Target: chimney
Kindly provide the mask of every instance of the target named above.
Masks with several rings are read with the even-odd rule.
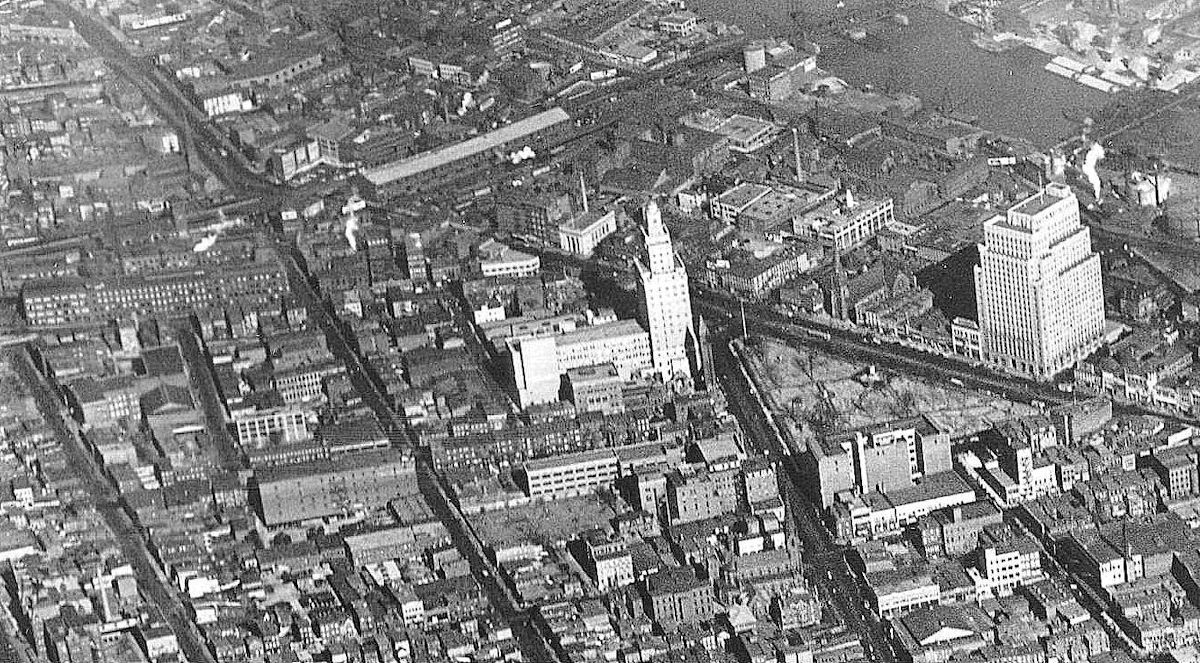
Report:
[[[586,186],[583,173],[579,172],[579,181],[581,193],[582,206],[584,214],[588,213],[589,209],[588,199]]]

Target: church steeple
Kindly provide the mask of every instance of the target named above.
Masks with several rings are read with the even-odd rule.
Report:
[[[848,280],[841,256],[841,252],[835,242],[834,248],[833,285],[831,296],[831,314],[835,319],[844,320],[849,319],[848,304]]]

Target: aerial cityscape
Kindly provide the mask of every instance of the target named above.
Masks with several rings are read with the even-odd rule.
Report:
[[[1200,663],[1200,4],[1174,0],[0,0],[0,189],[0,663]]]

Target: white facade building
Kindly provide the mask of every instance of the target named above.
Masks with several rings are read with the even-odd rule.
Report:
[[[307,422],[317,419],[314,411],[303,408],[291,408],[281,407],[236,414],[233,416],[236,427],[239,446],[244,449],[261,448],[271,443],[273,437],[278,437],[278,441],[285,444],[290,444],[311,439],[312,435]]]
[[[581,214],[559,226],[559,234],[560,248],[567,252],[587,257],[591,255],[597,246],[606,238],[617,230],[617,219],[615,210],[600,210]]]
[[[853,194],[847,190],[843,203],[832,202],[821,206],[793,220],[793,231],[796,235],[817,240],[825,247],[847,252],[869,241],[883,229],[895,222],[893,199],[888,198],[880,200],[856,200]]]
[[[480,272],[485,277],[502,277],[521,278],[536,275],[540,269],[540,258],[535,255],[526,254],[498,242],[490,238],[478,247]]]
[[[980,265],[975,268],[978,314],[984,361],[1002,371],[1046,381],[1090,355],[1100,345],[1105,323],[1099,254],[1092,252],[1089,230],[1080,223],[1078,200],[1068,186],[1054,183],[984,224],[984,242],[979,246]]]
[[[648,335],[635,320],[621,320],[582,328],[558,335],[510,338],[506,340],[521,407],[555,401],[559,399],[562,376],[571,369],[608,363],[612,364],[623,381],[633,380],[651,368],[651,343]]]
[[[646,208],[645,253],[638,261],[638,290],[641,322],[649,332],[653,370],[667,380],[678,375],[689,375],[691,371],[688,349],[693,323],[687,274],[683,262],[674,252],[671,240],[656,202],[651,200]],[[695,347],[694,338],[690,343]]]
[[[537,499],[558,499],[586,494],[611,483],[618,478],[618,463],[616,453],[608,449],[601,449],[528,461],[523,466],[527,496]]]

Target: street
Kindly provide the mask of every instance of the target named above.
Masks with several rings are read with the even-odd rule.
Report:
[[[113,534],[125,558],[133,567],[143,596],[158,609],[176,634],[181,651],[191,663],[207,663],[215,661],[202,643],[195,625],[180,609],[180,602],[152,558],[140,531],[131,520],[120,504],[117,492],[102,474],[96,459],[84,446],[73,421],[69,422],[63,416],[63,405],[44,377],[35,369],[23,346],[4,349],[15,369],[32,392],[40,412],[59,440],[69,461],[87,490],[96,499],[96,508]]]
[[[784,444],[778,437],[752,392],[738,360],[730,350],[731,330],[727,324],[721,331],[714,330],[711,338],[714,364],[719,381],[728,399],[729,408],[741,424],[747,438],[747,444],[756,450],[766,451],[780,469],[781,489],[785,497],[788,512],[794,521],[804,546],[804,561],[822,599],[835,608],[846,629],[863,637],[865,646],[870,648],[874,659],[889,663],[893,661],[884,627],[863,604],[858,585],[844,561],[845,548],[834,544],[815,507],[798,487],[802,479],[792,457],[784,454]]]
[[[406,440],[404,446],[416,456],[418,487],[434,514],[447,528],[454,544],[471,566],[474,576],[486,592],[490,602],[510,625],[528,661],[556,661],[556,657],[516,600],[502,583],[498,570],[486,559],[480,542],[474,537],[461,513],[448,497],[449,489],[433,470],[427,449],[417,447]],[[274,241],[287,270],[291,290],[307,309],[310,321],[314,322],[324,331],[330,350],[347,368],[350,380],[386,431],[407,433],[404,422],[397,418],[389,402],[367,373],[364,365],[343,334],[339,323],[313,289],[301,265],[301,259],[296,248],[277,236]]]
[[[289,194],[228,156],[231,146],[188,99],[150,63],[136,58],[91,14],[66,3],[56,3],[74,22],[79,33],[108,60],[117,73],[129,79],[142,90],[151,104],[180,132],[184,143],[236,196],[261,198],[265,204],[282,200]],[[426,455],[416,451],[419,487],[435,514],[447,525],[455,544],[467,559],[495,607],[512,626],[527,660],[548,661],[556,659],[543,640],[501,585],[498,576],[469,535],[461,516],[445,495],[445,487],[433,472]],[[366,373],[360,359],[345,340],[338,324],[312,290],[294,247],[277,241],[292,287],[327,337],[331,350],[347,367],[352,382],[386,431],[393,435],[403,430],[402,423],[396,420],[389,404]],[[201,400],[210,421],[223,420],[213,399],[216,393],[201,383]],[[140,576],[154,577],[154,565],[147,557],[135,566]],[[218,444],[224,463],[232,464],[231,442],[222,441]],[[171,622],[182,639],[191,625],[178,622]],[[184,650],[191,660],[208,660],[206,651],[202,655]],[[188,642],[189,647],[199,647],[195,642]]]
[[[244,468],[242,455],[230,434],[223,404],[217,388],[211,362],[198,337],[188,329],[177,329],[176,337],[179,341],[180,349],[187,366],[192,369],[190,376],[192,391],[197,394],[208,425],[210,440],[215,445],[220,465],[225,470],[236,471]],[[199,373],[193,372],[196,367],[204,367],[203,371]]]
[[[247,197],[279,195],[279,188],[228,155],[236,154],[236,147],[208,121],[206,117],[150,61],[137,58],[89,11],[82,10],[73,3],[57,0],[53,4],[71,19],[77,32],[102,55],[117,74],[127,79],[142,91],[147,101],[157,112],[180,132],[181,147],[193,158],[197,158],[236,195]]]

